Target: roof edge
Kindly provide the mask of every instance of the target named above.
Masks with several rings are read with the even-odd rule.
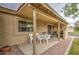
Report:
[[[0,12],[4,12],[14,14],[16,14],[16,12],[17,11],[13,10],[0,6]]]
[[[57,11],[56,11],[52,8],[51,7],[51,6],[46,3],[43,3],[47,6],[49,7],[47,8],[50,8],[52,12],[53,13],[58,17],[64,22],[67,24],[70,24],[60,15],[59,15]]]

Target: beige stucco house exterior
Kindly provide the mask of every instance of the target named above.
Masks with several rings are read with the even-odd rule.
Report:
[[[19,7],[18,6],[18,10],[16,11],[1,7],[0,8],[0,42],[3,43],[3,46],[8,45],[13,46],[11,45],[21,44],[25,42],[28,42],[29,38],[28,34],[31,33],[33,33],[35,36],[35,33],[40,33],[40,34],[44,32],[51,34],[54,34],[52,33],[57,32],[58,35],[57,35],[60,41],[61,36],[60,32],[63,32],[63,34],[62,38],[65,39],[67,38],[67,33],[66,28],[68,23],[63,19],[65,18],[63,18],[55,11],[47,4],[41,3],[36,4],[35,2],[34,4],[30,3],[32,4],[28,3],[29,4],[25,3],[23,4]],[[26,24],[28,25],[25,25]]]

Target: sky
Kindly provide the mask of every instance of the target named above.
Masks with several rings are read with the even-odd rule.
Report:
[[[0,3],[0,6],[5,7],[10,9],[17,10],[17,9],[19,5],[19,3]]]
[[[74,26],[75,22],[79,20],[78,17],[74,20],[73,18],[64,16],[64,13],[60,11],[64,9],[62,8],[67,4],[65,3],[49,3],[50,6],[62,16],[69,24],[69,26]],[[79,8],[79,5],[78,6]]]
[[[78,19],[77,17],[75,20],[70,17],[65,17],[63,12],[60,11],[64,9],[62,8],[67,4],[65,3],[47,3],[56,11],[68,22],[70,26],[74,26],[74,24]],[[18,3],[0,3],[0,6],[5,7],[10,9],[17,10],[17,9],[20,4]]]

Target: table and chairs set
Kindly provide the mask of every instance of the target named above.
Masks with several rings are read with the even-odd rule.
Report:
[[[36,36],[36,41],[39,41],[41,45],[42,41],[46,41],[48,45],[48,42],[51,37],[51,35],[47,34],[40,34],[36,33],[35,38]],[[33,33],[29,34],[30,43],[32,44],[33,38],[33,34],[31,34]]]

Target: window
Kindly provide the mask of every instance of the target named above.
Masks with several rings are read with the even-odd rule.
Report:
[[[18,21],[18,31],[21,32],[25,32],[26,30],[26,22],[24,21]]]
[[[27,32],[25,31],[30,32],[34,31],[33,30],[33,26],[32,22],[20,21],[18,21],[18,32]]]
[[[28,32],[32,32],[33,30],[33,23],[29,22],[27,24],[27,30]]]

